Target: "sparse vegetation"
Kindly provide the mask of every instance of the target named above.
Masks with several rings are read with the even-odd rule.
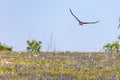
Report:
[[[33,40],[31,41],[27,40],[27,42],[28,46],[26,50],[29,52],[40,52],[42,42],[40,41]]]

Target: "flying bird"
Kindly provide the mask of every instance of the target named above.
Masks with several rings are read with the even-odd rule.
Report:
[[[87,24],[91,24],[98,23],[100,21],[92,22],[83,22],[78,19],[73,13],[71,9],[70,10],[69,8],[70,12],[79,23],[79,25]]]

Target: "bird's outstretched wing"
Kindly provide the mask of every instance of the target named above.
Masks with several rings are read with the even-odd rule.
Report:
[[[81,22],[73,13],[71,9],[70,10],[69,8],[70,12],[78,22]]]
[[[98,21],[94,22],[83,22],[83,24],[92,24],[100,22]]]
[[[80,25],[87,24],[91,24],[98,23],[100,21],[92,22],[83,22],[78,19],[73,13],[71,9],[70,10],[69,8],[70,12],[79,23]]]

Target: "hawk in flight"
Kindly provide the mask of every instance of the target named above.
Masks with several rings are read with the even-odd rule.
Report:
[[[78,19],[73,13],[71,9],[70,10],[69,8],[70,12],[79,23],[79,25],[87,24],[91,24],[98,23],[100,21],[92,22],[83,22]]]

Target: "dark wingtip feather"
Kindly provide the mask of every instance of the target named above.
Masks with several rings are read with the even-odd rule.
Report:
[[[69,7],[69,9],[72,14],[72,11]]]
[[[96,21],[97,24],[99,21]]]

